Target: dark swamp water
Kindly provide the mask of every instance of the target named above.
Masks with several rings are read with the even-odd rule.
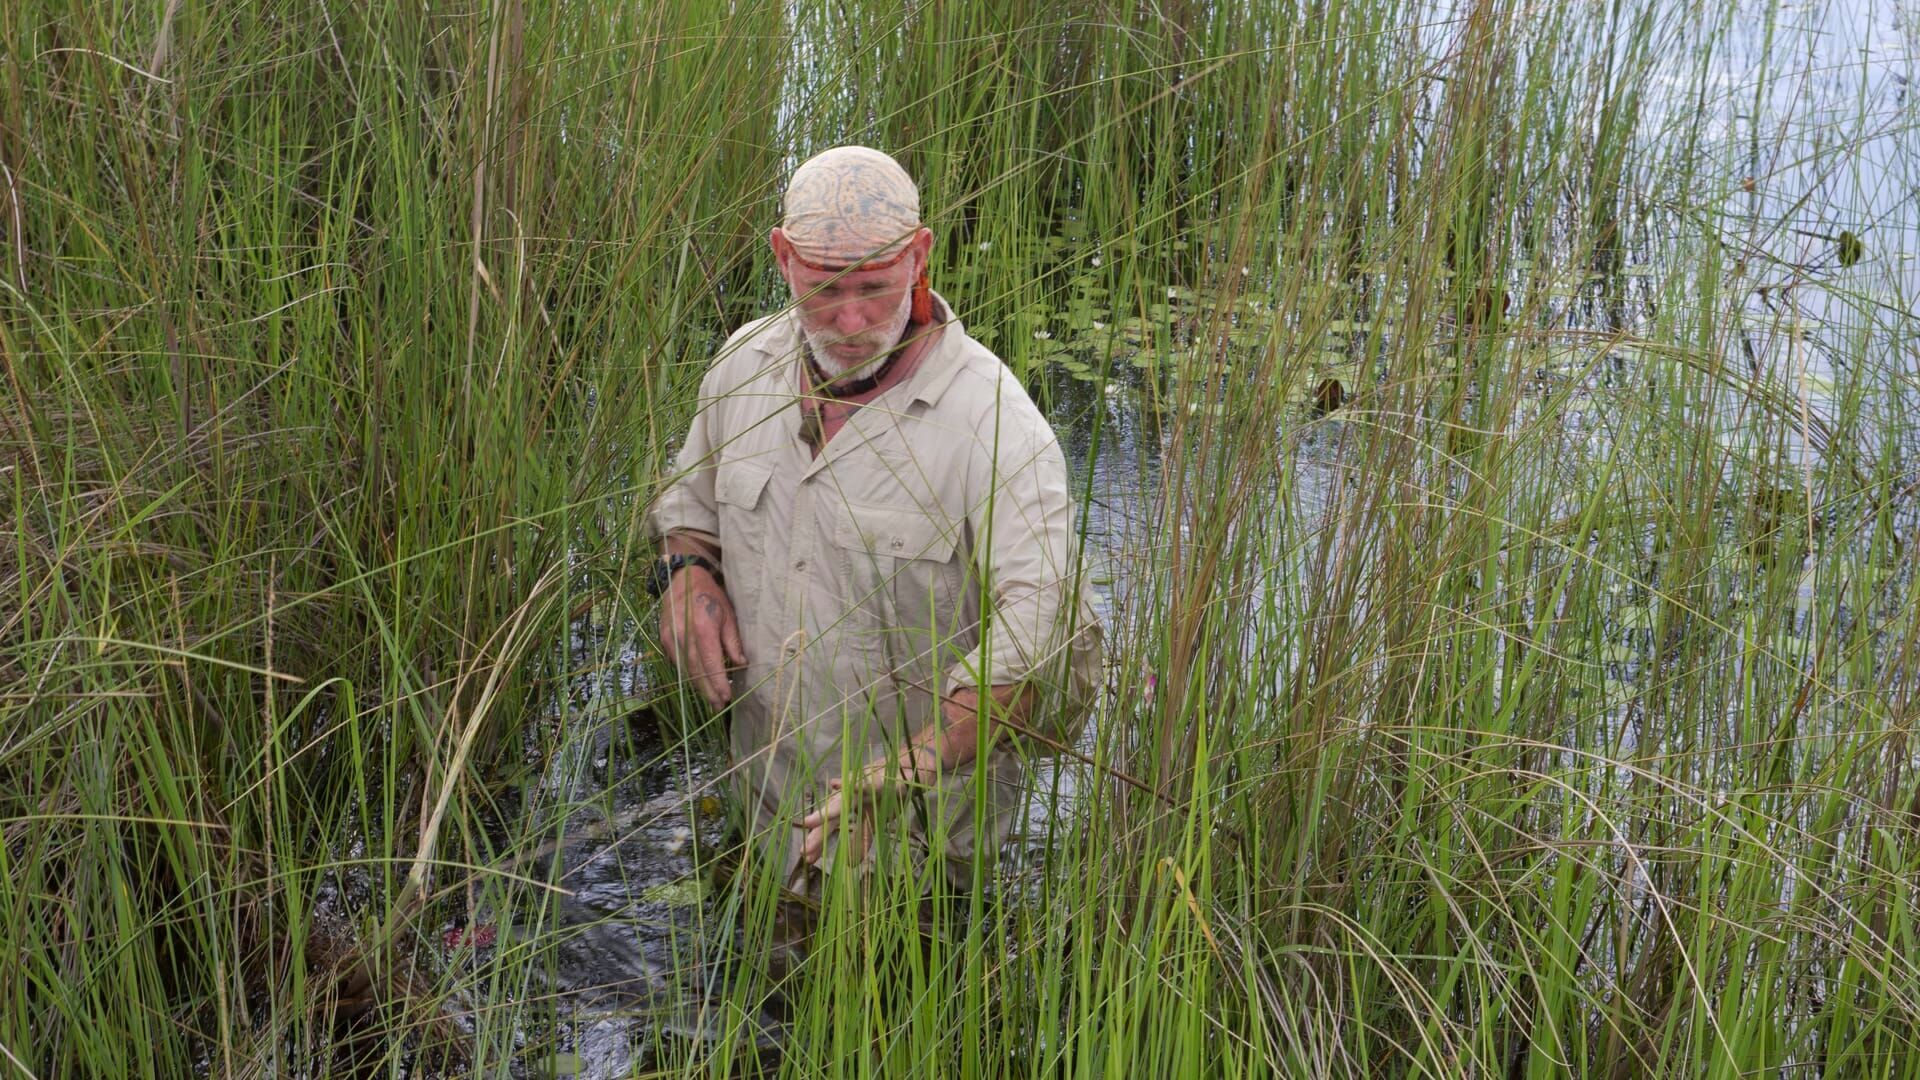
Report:
[[[696,863],[723,828],[715,739],[678,737],[683,718],[652,686],[638,628],[595,614],[581,620],[564,652],[565,680],[533,747],[541,767],[503,801],[502,835],[549,837],[539,858],[558,863],[563,888],[543,910],[477,911],[440,927],[431,963],[464,970],[537,932],[545,952],[526,986],[476,984],[455,1009],[484,1009],[488,1000],[550,1000],[555,1028],[525,1033],[527,1075],[623,1076],[652,1053],[663,1026],[688,1026],[689,973],[712,969],[727,948],[728,896],[709,887]],[[1741,244],[1754,264],[1805,268],[1791,289],[1751,289],[1737,362],[1797,401],[1811,420],[1832,413],[1841,387],[1864,356],[1885,381],[1874,393],[1907,409],[1920,404],[1920,327],[1909,305],[1920,292],[1920,158],[1913,135],[1920,13],[1863,1],[1752,6],[1712,56],[1673,59],[1669,85],[1649,87],[1648,133],[1699,120],[1697,64],[1722,94],[1704,109],[1702,156],[1739,161],[1761,178],[1747,197]],[[1089,498],[1082,508],[1110,654],[1127,655],[1128,628],[1140,617],[1136,574],[1161,532],[1166,417],[1153,406],[1151,366],[1126,364],[1112,381],[1094,378],[1092,354],[1126,329],[1093,300],[1078,307],[1067,301],[992,330],[987,343],[1006,353],[1014,342],[1046,367],[1035,378]],[[1319,415],[1314,391],[1327,377],[1359,382],[1376,374],[1337,357],[1295,391],[1300,406],[1275,435],[1277,465],[1288,481],[1274,490],[1303,522],[1335,514],[1351,477],[1341,414]],[[1513,289],[1545,291],[1543,328],[1611,333],[1652,319],[1650,281],[1672,271],[1655,214],[1616,281],[1531,280],[1529,265],[1516,266]],[[1551,349],[1540,370],[1541,394],[1570,390],[1569,404],[1554,413],[1565,454],[1575,457],[1604,449],[1603,398],[1586,396],[1606,380],[1654,378],[1648,358],[1624,349],[1596,366],[1591,344]],[[1029,245],[1064,267],[1121,257],[1068,229]],[[1038,801],[1025,834],[1016,836],[1002,863],[1014,869],[1045,857]],[[1071,799],[1085,780],[1078,765],[1053,766],[1033,787]],[[1805,429],[1789,438],[1785,466],[1812,468],[1820,451]],[[1910,425],[1874,451],[1920,461]],[[1209,297],[1173,288],[1166,299],[1170,316],[1206,307]],[[1908,535],[1920,520],[1911,489],[1896,508]],[[965,274],[957,267],[940,286],[964,306]],[[352,884],[323,895],[323,906],[352,907]],[[1856,238],[1862,250],[1842,259],[1842,233]],[[1600,302],[1608,294],[1628,297],[1624,306]]]

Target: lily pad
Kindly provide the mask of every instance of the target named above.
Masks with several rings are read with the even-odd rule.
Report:
[[[642,902],[678,908],[696,906],[703,898],[703,887],[699,877],[689,876],[652,886],[644,890],[640,897]]]

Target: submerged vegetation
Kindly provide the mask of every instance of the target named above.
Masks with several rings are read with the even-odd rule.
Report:
[[[943,940],[922,946],[912,904],[829,904],[770,1067],[795,1075],[1908,1076],[1920,1074],[1917,510],[1915,47],[1920,27],[1893,4],[1476,3],[848,4],[347,4],[278,0],[245,9],[35,0],[0,6],[0,504],[0,1076],[604,1074],[552,972],[587,930],[555,916],[587,846],[657,825],[711,833],[711,728],[652,660],[643,516],[719,337],[782,299],[763,241],[791,163],[838,141],[886,146],[918,177],[936,234],[936,285],[1050,408],[1080,469],[1109,627],[1111,678],[1083,754],[1046,776],[1029,844]],[[721,1038],[661,1042],[646,1069],[740,1075],[764,989],[748,978],[709,985]],[[559,764],[636,739],[682,780],[640,820],[611,811],[612,770],[556,785]],[[687,905],[684,882],[635,882],[635,902],[687,910],[696,930],[768,932],[766,888]]]

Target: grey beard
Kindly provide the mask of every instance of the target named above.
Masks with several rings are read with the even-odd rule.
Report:
[[[884,361],[888,354],[899,342],[911,317],[911,293],[904,294],[899,309],[886,327],[868,332],[871,336],[881,342],[868,356],[845,362],[828,347],[839,339],[825,332],[817,332],[802,325],[803,332],[816,360],[831,375],[838,377],[863,372]]]

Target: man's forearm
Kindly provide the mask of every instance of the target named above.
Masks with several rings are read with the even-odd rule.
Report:
[[[1003,684],[990,687],[991,702],[983,712],[978,690],[970,688],[959,689],[941,699],[941,723],[933,725],[916,737],[906,751],[912,761],[901,763],[912,768],[913,774],[957,768],[974,760],[979,754],[982,745],[981,724],[987,724],[984,745],[991,747],[1010,727],[996,722],[999,717],[1009,717],[1017,724],[1024,724],[1034,696],[1026,684]]]

